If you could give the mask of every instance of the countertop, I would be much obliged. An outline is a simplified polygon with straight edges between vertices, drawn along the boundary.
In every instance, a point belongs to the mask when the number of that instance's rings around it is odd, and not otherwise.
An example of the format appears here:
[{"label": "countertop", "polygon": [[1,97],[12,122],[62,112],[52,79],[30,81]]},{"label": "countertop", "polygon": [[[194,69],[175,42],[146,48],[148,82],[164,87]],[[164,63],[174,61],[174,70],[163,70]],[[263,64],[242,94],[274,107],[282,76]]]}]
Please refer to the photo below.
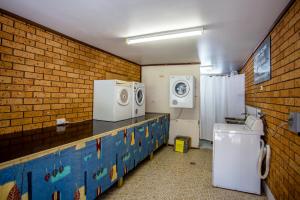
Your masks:
[{"label": "countertop", "polygon": [[43,151],[49,149],[57,147],[84,139],[92,137],[96,135],[100,135],[114,130],[151,120],[167,114],[161,113],[146,113],[146,115],[141,117],[133,118],[116,122],[111,122],[96,120],[90,120],[82,122],[69,124],[63,127],[57,127],[57,126],[20,132],[13,133],[0,136],[0,164],[4,162],[8,161]]}]

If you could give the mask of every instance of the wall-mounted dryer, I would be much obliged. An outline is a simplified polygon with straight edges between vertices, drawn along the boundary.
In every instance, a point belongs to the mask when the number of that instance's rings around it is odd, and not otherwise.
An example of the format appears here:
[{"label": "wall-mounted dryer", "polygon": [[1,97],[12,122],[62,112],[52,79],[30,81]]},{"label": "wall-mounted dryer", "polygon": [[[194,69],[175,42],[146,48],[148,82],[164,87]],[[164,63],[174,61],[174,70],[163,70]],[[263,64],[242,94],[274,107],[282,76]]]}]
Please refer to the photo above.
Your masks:
[{"label": "wall-mounted dryer", "polygon": [[137,117],[145,115],[145,87],[143,83],[136,82],[132,82],[132,117]]},{"label": "wall-mounted dryer", "polygon": [[132,83],[124,81],[116,80],[94,80],[94,91],[93,114],[93,119],[99,120],[110,121],[117,121],[126,119],[131,118],[132,108]]},{"label": "wall-mounted dryer", "polygon": [[171,76],[170,77],[170,92],[169,103],[170,107],[183,108],[193,108],[194,106],[195,80],[194,76],[177,76],[173,75]]}]

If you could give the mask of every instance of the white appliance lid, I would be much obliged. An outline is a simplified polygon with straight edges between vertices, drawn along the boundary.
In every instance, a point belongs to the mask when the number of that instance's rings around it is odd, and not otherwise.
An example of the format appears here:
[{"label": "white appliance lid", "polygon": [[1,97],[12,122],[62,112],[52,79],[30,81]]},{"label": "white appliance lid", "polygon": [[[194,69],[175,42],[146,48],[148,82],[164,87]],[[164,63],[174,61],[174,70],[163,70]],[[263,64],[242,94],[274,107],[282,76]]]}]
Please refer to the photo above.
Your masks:
[{"label": "white appliance lid", "polygon": [[251,130],[248,126],[244,125],[232,124],[227,124],[217,123],[215,124],[214,125],[214,132],[221,133],[221,132],[223,133],[244,134],[254,134],[263,135],[263,132],[259,131],[255,131]]}]

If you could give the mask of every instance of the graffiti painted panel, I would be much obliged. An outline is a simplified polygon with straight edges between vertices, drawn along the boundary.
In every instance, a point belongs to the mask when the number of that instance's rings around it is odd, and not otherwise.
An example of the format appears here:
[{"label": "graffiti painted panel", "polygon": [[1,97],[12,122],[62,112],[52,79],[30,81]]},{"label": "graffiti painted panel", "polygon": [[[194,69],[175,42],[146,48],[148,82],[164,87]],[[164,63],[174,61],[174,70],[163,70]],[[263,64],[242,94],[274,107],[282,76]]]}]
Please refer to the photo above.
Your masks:
[{"label": "graffiti painted panel", "polygon": [[113,134],[96,139],[53,153],[16,165],[0,170],[0,194],[6,199],[81,199],[94,199],[114,184],[119,178],[124,176],[151,153],[160,146],[167,140],[169,133],[169,117],[163,117],[138,126],[125,129]]}]

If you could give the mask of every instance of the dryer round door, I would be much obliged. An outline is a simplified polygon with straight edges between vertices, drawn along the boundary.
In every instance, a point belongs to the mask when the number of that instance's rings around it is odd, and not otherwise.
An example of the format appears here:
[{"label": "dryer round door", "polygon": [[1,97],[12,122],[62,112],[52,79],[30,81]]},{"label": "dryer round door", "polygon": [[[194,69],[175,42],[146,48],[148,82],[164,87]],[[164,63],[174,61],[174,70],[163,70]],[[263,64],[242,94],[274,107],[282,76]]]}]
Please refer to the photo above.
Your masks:
[{"label": "dryer round door", "polygon": [[142,106],[144,102],[144,97],[145,99],[144,94],[144,93],[142,89],[143,88],[137,88],[137,89],[135,93],[135,100],[137,105]]},{"label": "dryer round door", "polygon": [[129,94],[128,89],[124,88],[123,88],[119,90],[118,97],[118,102],[119,104],[124,106],[127,105],[128,105],[129,101]]},{"label": "dryer round door", "polygon": [[190,90],[189,84],[185,81],[183,80],[180,80],[176,81],[173,85],[173,95],[174,93],[177,97],[182,98],[188,95]]}]

